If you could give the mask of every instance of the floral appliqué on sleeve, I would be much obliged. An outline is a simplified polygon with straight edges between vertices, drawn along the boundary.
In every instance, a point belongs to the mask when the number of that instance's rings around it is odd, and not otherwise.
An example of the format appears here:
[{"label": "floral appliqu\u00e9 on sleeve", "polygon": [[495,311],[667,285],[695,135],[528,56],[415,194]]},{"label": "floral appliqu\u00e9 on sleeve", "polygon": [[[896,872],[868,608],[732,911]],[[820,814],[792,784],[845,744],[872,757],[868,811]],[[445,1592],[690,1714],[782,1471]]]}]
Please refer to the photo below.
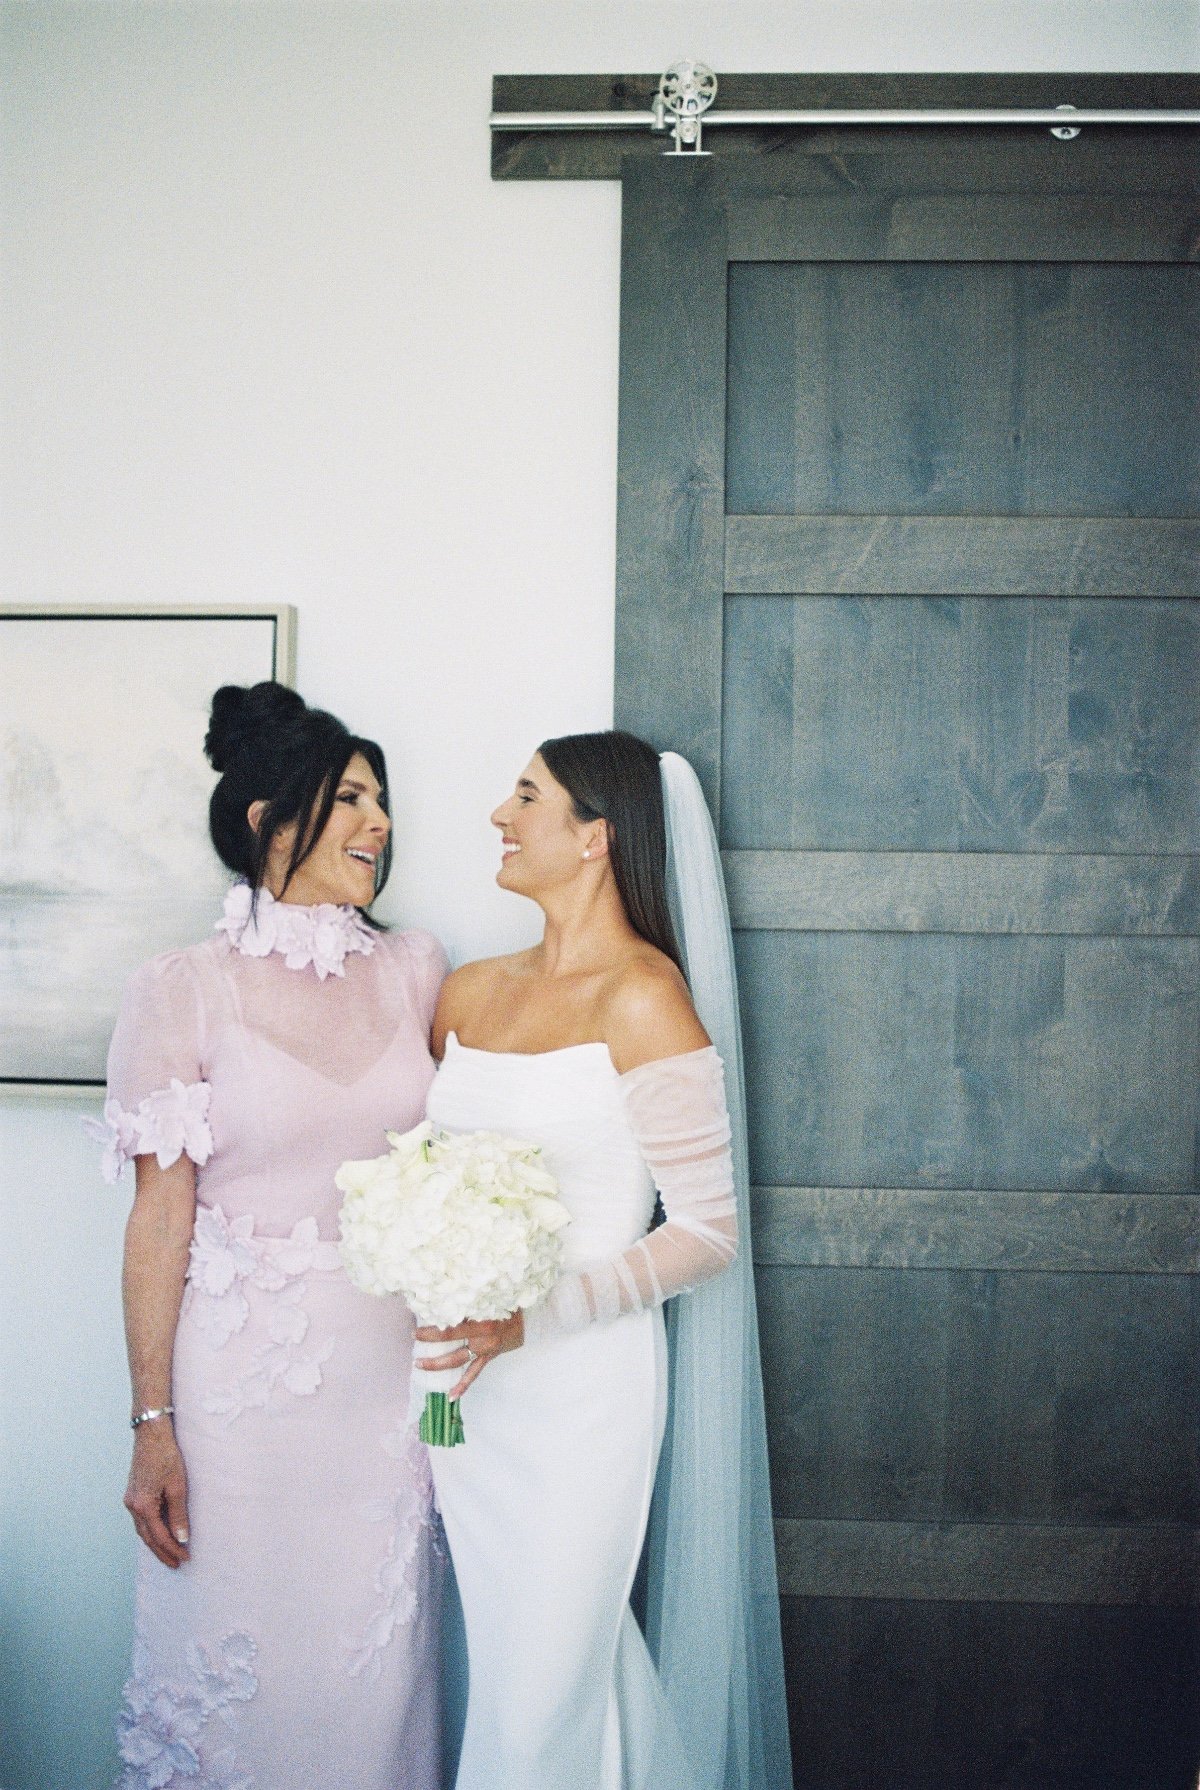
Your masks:
[{"label": "floral appliqu\u00e9 on sleeve", "polygon": [[161,1168],[169,1168],[184,1154],[201,1167],[213,1153],[213,1141],[208,1119],[212,1087],[204,1080],[188,1085],[173,1077],[168,1088],[157,1090],[144,1098],[135,1111],[129,1111],[113,1095],[106,1099],[102,1121],[87,1117],[81,1121],[86,1133],[105,1147],[100,1170],[106,1182],[116,1183],[132,1156],[154,1153]]},{"label": "floral appliqu\u00e9 on sleeve", "polygon": [[247,1633],[230,1633],[212,1651],[194,1641],[187,1650],[192,1682],[186,1689],[152,1676],[148,1645],[140,1635],[135,1643],[132,1674],[125,1686],[124,1703],[118,1722],[118,1745],[124,1768],[117,1790],[171,1790],[186,1784],[193,1790],[254,1790],[252,1779],[238,1769],[234,1747],[219,1748],[210,1755],[202,1744],[209,1721],[217,1714],[228,1727],[236,1727],[236,1704],[251,1701],[259,1687],[254,1665],[258,1647]]}]

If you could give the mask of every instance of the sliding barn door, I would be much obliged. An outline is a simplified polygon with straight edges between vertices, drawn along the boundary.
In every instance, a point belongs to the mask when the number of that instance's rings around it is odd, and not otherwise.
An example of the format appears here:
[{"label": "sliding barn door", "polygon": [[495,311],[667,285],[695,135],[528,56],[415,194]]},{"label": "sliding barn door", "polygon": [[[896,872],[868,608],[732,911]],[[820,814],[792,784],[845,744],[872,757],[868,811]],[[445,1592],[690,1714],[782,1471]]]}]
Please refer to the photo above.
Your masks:
[{"label": "sliding barn door", "polygon": [[992,152],[751,156],[625,165],[616,721],[695,762],[718,817],[734,919],[746,1039],[757,1264],[797,1784],[819,1789],[1194,1790],[1198,1770],[1195,1575],[1198,1498],[1197,1089],[1200,1082],[1200,526],[1200,221],[1183,160],[1125,138],[1109,159],[1124,192],[1073,178],[1069,146],[1012,134]]}]

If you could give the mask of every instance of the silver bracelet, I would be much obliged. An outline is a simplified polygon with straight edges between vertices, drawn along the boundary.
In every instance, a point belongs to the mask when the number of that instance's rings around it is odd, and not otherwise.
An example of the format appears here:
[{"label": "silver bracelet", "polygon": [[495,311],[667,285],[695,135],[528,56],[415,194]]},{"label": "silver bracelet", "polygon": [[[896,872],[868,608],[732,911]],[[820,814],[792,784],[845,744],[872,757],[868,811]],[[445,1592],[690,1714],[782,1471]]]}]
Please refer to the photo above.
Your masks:
[{"label": "silver bracelet", "polygon": [[172,1403],[164,1407],[146,1409],[132,1416],[130,1421],[132,1430],[147,1422],[174,1414],[174,1407]]}]

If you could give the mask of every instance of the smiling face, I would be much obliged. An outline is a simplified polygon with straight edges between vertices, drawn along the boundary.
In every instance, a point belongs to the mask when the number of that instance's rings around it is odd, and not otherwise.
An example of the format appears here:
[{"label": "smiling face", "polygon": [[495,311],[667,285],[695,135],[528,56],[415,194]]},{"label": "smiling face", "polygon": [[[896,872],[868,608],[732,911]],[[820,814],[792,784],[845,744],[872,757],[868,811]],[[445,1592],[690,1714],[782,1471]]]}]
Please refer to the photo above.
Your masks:
[{"label": "smiling face", "polygon": [[[338,785],[331,813],[315,846],[296,871],[280,898],[290,903],[368,906],[375,896],[377,864],[390,832],[391,822],[381,803],[382,789],[365,756],[356,752],[350,759]],[[271,842],[265,885],[279,897],[298,829],[294,824],[281,828]],[[248,813],[252,827],[265,805],[255,802]]]},{"label": "smiling face", "polygon": [[576,818],[571,795],[550,773],[539,754],[534,756],[519,778],[512,795],[492,813],[491,822],[502,833],[502,861],[496,879],[501,887],[535,898],[549,890],[566,885],[606,856],[606,829],[603,820],[581,822]]}]

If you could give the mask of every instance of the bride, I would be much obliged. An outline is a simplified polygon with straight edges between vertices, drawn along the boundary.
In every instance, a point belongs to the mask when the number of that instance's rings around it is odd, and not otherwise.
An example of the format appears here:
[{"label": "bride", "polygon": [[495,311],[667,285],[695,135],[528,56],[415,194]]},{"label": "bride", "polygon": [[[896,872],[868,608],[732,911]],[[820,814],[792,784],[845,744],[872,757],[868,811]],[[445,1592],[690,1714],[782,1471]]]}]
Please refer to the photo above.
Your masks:
[{"label": "bride", "polygon": [[[432,1367],[460,1369],[467,1445],[430,1453],[465,1618],[470,1693],[456,1790],[779,1790],[790,1783],[757,1347],[744,1211],[746,1173],[736,1001],[718,858],[700,788],[686,762],[618,731],[545,741],[492,819],[504,838],[499,885],[535,900],[545,913],[544,939],[532,950],[466,965],[445,982],[435,1021],[432,1048],[442,1062],[428,1099],[428,1118],[449,1130],[494,1129],[537,1142],[572,1214],[561,1277],[543,1304],[503,1321],[417,1332],[448,1346]],[[645,1640],[628,1603],[650,1523]],[[668,827],[683,924],[679,941],[668,902]],[[663,1302],[687,1291],[691,1321],[664,1326]],[[657,1188],[664,1220],[652,1229]]]}]

